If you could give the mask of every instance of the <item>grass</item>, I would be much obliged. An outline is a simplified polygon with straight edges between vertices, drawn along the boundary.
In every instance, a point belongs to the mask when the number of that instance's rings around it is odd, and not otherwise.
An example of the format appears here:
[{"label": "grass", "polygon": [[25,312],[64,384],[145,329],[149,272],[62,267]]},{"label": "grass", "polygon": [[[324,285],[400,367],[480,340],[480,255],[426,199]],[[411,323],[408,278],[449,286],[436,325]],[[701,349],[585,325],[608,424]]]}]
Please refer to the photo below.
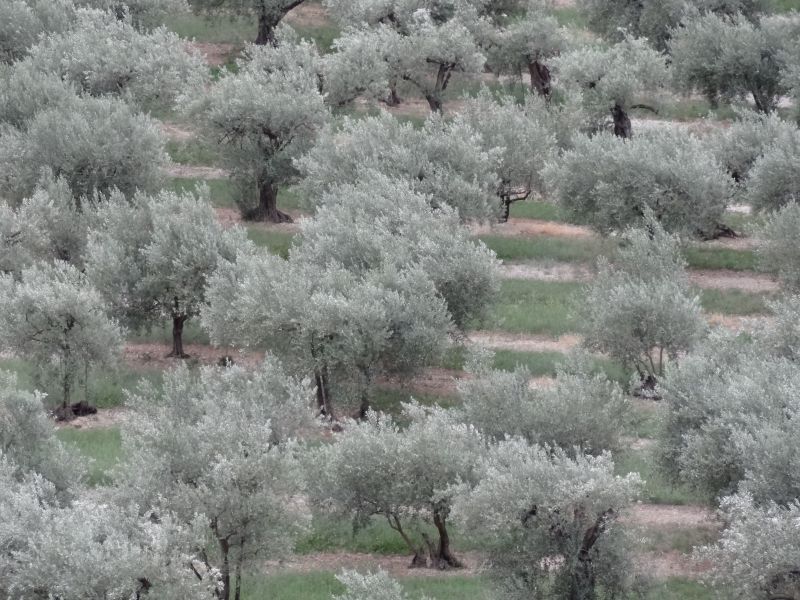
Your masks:
[{"label": "grass", "polygon": [[[246,578],[243,584],[243,600],[263,600],[268,598],[272,600],[329,600],[335,595],[342,595],[345,590],[344,586],[336,580],[334,573],[317,571],[309,573],[287,573]],[[426,597],[432,600],[480,600],[487,597],[488,585],[483,579],[476,577],[452,575],[454,576],[439,576],[405,577],[401,580],[404,588],[414,600]]]},{"label": "grass", "polygon": [[88,477],[88,483],[92,486],[110,484],[109,471],[118,463],[121,453],[121,440],[120,431],[118,427],[85,429],[78,429],[66,427],[58,430],[56,434],[61,441],[74,447],[77,452],[90,462]]},{"label": "grass", "polygon": [[246,226],[248,238],[256,245],[262,247],[267,248],[270,252],[283,258],[287,258],[289,249],[295,234],[291,232],[271,230],[255,225]]},{"label": "grass", "polygon": [[660,407],[656,404],[633,403],[633,417],[629,433],[632,437],[652,439],[656,438],[660,429]]},{"label": "grass", "polygon": [[751,250],[743,250],[710,246],[692,245],[684,248],[684,254],[688,264],[691,268],[706,269],[727,269],[741,271],[758,271],[759,262],[755,252]]},{"label": "grass", "polygon": [[507,280],[502,282],[500,297],[482,327],[515,333],[544,334],[558,336],[576,329],[576,319],[572,309],[576,293],[581,287],[580,283],[568,282],[549,282],[518,280]]},{"label": "grass", "polygon": [[564,210],[557,205],[549,202],[540,201],[526,200],[512,203],[510,211],[510,217],[515,218],[526,218],[553,221],[556,222],[568,222],[567,216]]},{"label": "grass", "polygon": [[172,178],[167,184],[166,188],[176,192],[194,192],[198,185],[207,184],[210,194],[210,200],[213,206],[217,208],[236,208],[236,202],[237,192],[232,182],[226,179],[205,180],[192,178]]},{"label": "grass", "polygon": [[[143,331],[129,335],[128,341],[136,343],[167,343],[172,344],[172,324],[165,319],[164,323],[154,327],[148,331]],[[184,327],[183,338],[184,344],[209,344],[209,339],[207,334],[201,327],[199,318],[195,318],[187,320]]]},{"label": "grass", "polygon": [[494,235],[484,235],[479,238],[503,260],[527,260],[546,259],[565,262],[579,262],[588,263],[592,262],[600,255],[609,253],[615,245],[614,241],[597,237],[583,238],[574,238],[551,236],[519,237],[510,237]]},{"label": "grass", "polygon": [[257,23],[255,19],[235,16],[208,18],[192,14],[175,14],[168,16],[165,20],[165,25],[180,36],[187,39],[194,39],[200,42],[219,43],[229,43],[239,45],[253,41],[256,36]]},{"label": "grass", "polygon": [[654,459],[650,450],[627,450],[615,455],[615,468],[618,474],[623,475],[637,471],[645,482],[641,496],[643,502],[658,504],[706,504],[708,499],[704,496],[683,485],[676,485],[670,482],[657,469],[654,463]]},{"label": "grass", "polygon": [[699,582],[682,578],[672,578],[666,581],[653,584],[646,596],[647,600],[711,600],[716,597],[711,590]]},{"label": "grass", "polygon": [[184,165],[205,166],[214,166],[219,159],[218,149],[213,146],[196,139],[190,139],[188,140],[168,140],[166,144],[166,149],[173,162]]},{"label": "grass", "polygon": [[765,303],[769,296],[764,294],[750,293],[735,289],[722,290],[714,289],[706,289],[701,291],[700,296],[702,306],[707,312],[732,315],[740,315],[744,316],[762,314],[769,312]]},{"label": "grass", "polygon": [[[134,388],[143,378],[157,385],[161,382],[161,371],[156,369],[134,369],[121,365],[115,370],[106,369],[91,376],[87,399],[90,404],[99,408],[109,408],[122,405],[124,401],[125,390]],[[18,378],[18,384],[21,388],[31,390],[38,389],[48,394],[48,398],[45,402],[46,406],[54,407],[58,403],[59,391],[52,381],[39,381],[38,370],[33,363],[20,359],[5,359],[0,361],[0,370],[10,371],[16,373]],[[76,402],[84,399],[84,387],[76,387],[72,400]]]}]

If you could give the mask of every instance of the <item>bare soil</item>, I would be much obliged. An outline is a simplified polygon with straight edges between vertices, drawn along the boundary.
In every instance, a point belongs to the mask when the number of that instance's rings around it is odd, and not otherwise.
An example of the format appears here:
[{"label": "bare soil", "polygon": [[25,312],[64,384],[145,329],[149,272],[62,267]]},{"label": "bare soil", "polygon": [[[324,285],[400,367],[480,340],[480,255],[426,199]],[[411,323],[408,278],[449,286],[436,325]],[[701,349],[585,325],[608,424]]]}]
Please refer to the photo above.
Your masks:
[{"label": "bare soil", "polygon": [[292,10],[286,15],[285,20],[290,24],[294,26],[313,28],[319,28],[329,26],[333,23],[326,8],[321,4],[313,2],[304,2]]},{"label": "bare soil", "polygon": [[171,345],[159,343],[127,343],[123,351],[123,359],[129,366],[151,368],[168,369],[188,361],[193,364],[210,365],[217,365],[223,357],[229,356],[233,358],[234,363],[252,368],[257,366],[264,360],[264,354],[260,352],[242,352],[232,348],[216,348],[212,346],[199,344],[184,344],[184,350],[189,355],[189,359],[179,359],[167,356],[171,350]]},{"label": "bare soil", "polygon": [[95,414],[76,417],[68,421],[56,421],[54,425],[58,428],[88,429],[103,428],[117,426],[123,422],[127,417],[128,413],[127,409],[123,407],[115,407],[111,408],[98,408]]},{"label": "bare soil", "polygon": [[191,41],[186,43],[189,49],[199,52],[203,57],[206,63],[211,66],[221,66],[227,63],[229,59],[237,50],[237,45],[230,43],[215,43]]},{"label": "bare soil", "polygon": [[710,325],[723,327],[731,330],[735,332],[754,332],[763,330],[765,326],[775,319],[769,316],[761,316],[753,317],[734,315],[728,315],[711,313],[705,316]]},{"label": "bare soil", "polygon": [[649,504],[636,504],[629,513],[622,518],[625,523],[636,526],[651,528],[697,528],[701,527],[712,528],[717,528],[719,524],[713,511],[707,507],[695,505],[671,505]]},{"label": "bare soil", "polygon": [[658,580],[663,580],[677,577],[691,579],[696,579],[712,569],[712,565],[708,562],[697,562],[689,555],[674,550],[666,552],[639,552],[633,557],[634,567],[638,573],[646,577]]},{"label": "bare soil", "polygon": [[580,336],[570,334],[555,338],[546,336],[511,334],[503,332],[479,331],[469,333],[469,339],[472,343],[480,344],[489,348],[510,350],[526,352],[567,352],[580,344],[581,340]]},{"label": "bare soil", "polygon": [[269,231],[281,231],[289,233],[294,233],[298,232],[300,228],[299,221],[308,215],[304,212],[296,210],[286,210],[282,211],[292,216],[294,223],[271,223],[251,221],[244,221],[239,210],[231,208],[215,208],[216,215],[218,220],[223,227],[230,227],[236,225],[249,225],[247,226],[262,228]]},{"label": "bare soil", "polygon": [[596,237],[596,234],[586,227],[543,220],[519,218],[512,218],[508,222],[489,225],[471,225],[471,231],[476,235],[483,235],[487,234],[514,237],[524,237],[536,235],[559,237],[581,238]]},{"label": "bare soil", "polygon": [[161,122],[160,125],[162,131],[167,138],[174,141],[186,141],[194,138],[198,135],[196,132],[181,125],[168,122]]},{"label": "bare soil", "polygon": [[202,166],[195,166],[172,163],[165,170],[168,176],[179,178],[186,178],[205,179],[209,180],[216,179],[223,179],[229,177],[229,172],[224,169],[214,167]]},{"label": "bare soil", "polygon": [[464,562],[465,568],[442,570],[423,568],[408,568],[412,557],[401,555],[382,555],[362,553],[340,552],[329,552],[297,556],[284,561],[267,561],[263,566],[268,573],[285,572],[303,573],[323,571],[332,572],[339,572],[344,569],[355,569],[361,571],[373,571],[381,568],[394,577],[412,576],[416,577],[425,576],[472,576],[478,573],[484,560],[480,554],[468,552],[464,553],[457,553],[458,558]]},{"label": "bare soil", "polygon": [[417,393],[436,396],[451,396],[455,394],[458,380],[472,377],[464,371],[440,368],[428,368],[411,380],[403,380],[393,377],[380,378],[379,382],[380,386],[388,389],[409,390]]},{"label": "bare soil", "polygon": [[520,279],[541,281],[580,282],[591,280],[594,274],[592,268],[588,265],[569,263],[547,263],[528,262],[524,263],[504,263],[500,268],[500,277],[510,279]]}]

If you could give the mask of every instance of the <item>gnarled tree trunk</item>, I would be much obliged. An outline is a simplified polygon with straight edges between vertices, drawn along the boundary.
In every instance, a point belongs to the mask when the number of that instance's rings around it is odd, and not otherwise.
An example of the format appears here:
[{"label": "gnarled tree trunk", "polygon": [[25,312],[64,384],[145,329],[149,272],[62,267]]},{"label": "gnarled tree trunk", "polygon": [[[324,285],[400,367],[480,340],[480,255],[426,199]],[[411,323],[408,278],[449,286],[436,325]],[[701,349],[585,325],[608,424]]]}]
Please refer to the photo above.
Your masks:
[{"label": "gnarled tree trunk", "polygon": [[399,533],[413,555],[412,561],[408,568],[423,568],[427,566],[427,561],[424,555],[423,548],[416,546],[403,529],[397,516],[393,514],[386,516],[389,523],[390,527]]},{"label": "gnarled tree trunk", "polygon": [[438,533],[438,545],[433,545],[428,541],[431,567],[443,570],[450,568],[459,568],[463,567],[463,563],[453,555],[450,546],[450,541],[448,532],[446,526],[446,516],[439,510],[433,511],[433,521]]},{"label": "gnarled tree trunk", "polygon": [[529,69],[531,89],[549,101],[552,92],[551,79],[551,74],[549,68],[537,60],[529,62]]},{"label": "gnarled tree trunk", "polygon": [[612,114],[614,127],[614,133],[615,135],[624,139],[628,139],[632,137],[632,125],[629,117],[625,110],[620,105],[616,104],[611,110]]},{"label": "gnarled tree trunk", "polygon": [[183,351],[183,338],[182,340],[184,325],[189,316],[183,314],[179,315],[173,315],[173,324],[172,333],[173,345],[171,353],[167,355],[168,357],[181,358],[187,358],[190,356]]},{"label": "gnarled tree trunk", "polygon": [[257,207],[244,215],[248,220],[265,221],[275,223],[290,223],[294,221],[291,216],[279,210],[277,206],[277,201],[278,191],[271,181],[261,181],[258,185],[259,202]]}]

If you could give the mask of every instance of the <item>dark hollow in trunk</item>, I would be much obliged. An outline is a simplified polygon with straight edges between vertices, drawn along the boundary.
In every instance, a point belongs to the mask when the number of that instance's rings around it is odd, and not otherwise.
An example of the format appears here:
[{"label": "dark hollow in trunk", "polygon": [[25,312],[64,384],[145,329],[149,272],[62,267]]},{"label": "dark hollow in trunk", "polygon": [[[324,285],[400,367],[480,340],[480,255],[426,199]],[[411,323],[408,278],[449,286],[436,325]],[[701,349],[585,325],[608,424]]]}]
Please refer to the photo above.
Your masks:
[{"label": "dark hollow in trunk", "polygon": [[278,191],[271,182],[261,182],[258,187],[259,199],[258,206],[244,215],[249,220],[272,222],[273,223],[292,223],[293,220],[291,216],[281,211],[277,207],[277,201]]},{"label": "dark hollow in trunk", "polygon": [[184,352],[182,336],[185,322],[189,318],[185,315],[178,316],[173,316],[173,324],[172,333],[173,345],[171,353],[166,356],[170,357],[181,358],[189,358],[189,355]]},{"label": "dark hollow in trunk", "polygon": [[620,105],[616,104],[612,109],[612,113],[614,128],[614,133],[615,135],[624,139],[628,139],[632,137],[632,127],[630,119],[625,110]]},{"label": "dark hollow in trunk", "polygon": [[528,63],[531,89],[544,98],[549,100],[552,91],[551,80],[551,74],[549,68],[545,65],[537,60]]}]

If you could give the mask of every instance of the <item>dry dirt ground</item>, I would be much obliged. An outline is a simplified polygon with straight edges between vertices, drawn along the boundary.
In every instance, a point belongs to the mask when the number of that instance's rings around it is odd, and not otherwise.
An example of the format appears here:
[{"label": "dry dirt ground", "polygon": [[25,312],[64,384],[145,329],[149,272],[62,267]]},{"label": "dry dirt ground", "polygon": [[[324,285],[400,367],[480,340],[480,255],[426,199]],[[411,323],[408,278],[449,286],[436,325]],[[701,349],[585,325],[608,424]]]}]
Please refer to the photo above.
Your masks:
[{"label": "dry dirt ground", "polygon": [[304,2],[304,3],[293,9],[286,15],[285,20],[291,25],[300,27],[315,28],[330,26],[332,22],[327,10],[322,4]]},{"label": "dry dirt ground", "polygon": [[214,167],[185,165],[176,163],[172,163],[165,168],[165,172],[169,177],[203,179],[209,180],[216,179],[223,179],[228,177],[229,173],[224,169]]},{"label": "dry dirt ground", "polygon": [[511,237],[527,237],[535,235],[558,237],[583,238],[594,237],[596,234],[586,227],[544,220],[520,218],[511,217],[506,223],[487,225],[474,225],[469,228],[474,235],[497,235]]},{"label": "dry dirt ground", "polygon": [[213,66],[221,66],[226,64],[231,55],[236,51],[236,45],[229,43],[216,43],[192,41],[186,43],[190,50],[194,50],[200,53],[208,65]]},{"label": "dry dirt ground", "polygon": [[196,137],[198,133],[182,125],[170,122],[161,122],[160,125],[162,132],[168,139],[175,141],[186,141]]},{"label": "dry dirt ground", "polygon": [[580,336],[568,334],[557,338],[541,335],[533,335],[511,334],[503,332],[481,331],[469,332],[469,341],[489,348],[528,352],[567,352],[580,344]]},{"label": "dry dirt ground", "polygon": [[293,223],[283,223],[245,222],[242,218],[239,210],[231,208],[215,208],[216,215],[223,227],[229,227],[237,224],[242,225],[246,224],[251,227],[255,227],[270,231],[280,231],[288,233],[297,233],[300,229],[300,221],[308,215],[302,211],[298,210],[291,210],[281,209],[286,213],[290,215],[294,221]]},{"label": "dry dirt ground", "polygon": [[77,417],[69,421],[55,421],[56,428],[92,429],[116,426],[123,422],[127,416],[128,412],[126,408],[122,407],[115,407],[111,408],[98,409],[96,414]]}]

